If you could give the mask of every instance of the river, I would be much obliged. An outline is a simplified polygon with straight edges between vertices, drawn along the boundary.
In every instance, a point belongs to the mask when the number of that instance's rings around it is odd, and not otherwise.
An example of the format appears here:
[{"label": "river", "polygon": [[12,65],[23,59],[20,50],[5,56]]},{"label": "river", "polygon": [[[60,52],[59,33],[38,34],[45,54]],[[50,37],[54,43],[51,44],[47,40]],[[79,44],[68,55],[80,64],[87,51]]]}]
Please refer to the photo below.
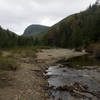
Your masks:
[{"label": "river", "polygon": [[50,65],[47,71],[46,69],[46,76],[48,76],[48,81],[50,89],[51,94],[51,98],[50,96],[49,100],[100,100],[100,66],[100,60],[97,60],[88,56],[81,56],[83,57],[78,57],[70,59],[71,60],[64,61],[60,61],[55,64],[51,66]]}]

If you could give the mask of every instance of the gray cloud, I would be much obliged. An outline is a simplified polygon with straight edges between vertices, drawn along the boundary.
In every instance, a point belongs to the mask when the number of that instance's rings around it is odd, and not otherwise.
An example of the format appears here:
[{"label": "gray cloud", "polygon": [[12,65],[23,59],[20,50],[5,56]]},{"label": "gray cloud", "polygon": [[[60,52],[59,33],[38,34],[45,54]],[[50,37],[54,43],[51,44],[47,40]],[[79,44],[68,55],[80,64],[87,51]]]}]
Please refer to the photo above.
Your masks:
[{"label": "gray cloud", "polygon": [[33,24],[37,24],[48,25],[50,26],[56,23],[65,17],[66,17],[71,14],[85,10],[88,6],[96,1],[97,0],[0,0],[0,24],[5,28],[9,28],[10,30],[15,32],[19,34],[22,34],[24,30],[28,25]]}]

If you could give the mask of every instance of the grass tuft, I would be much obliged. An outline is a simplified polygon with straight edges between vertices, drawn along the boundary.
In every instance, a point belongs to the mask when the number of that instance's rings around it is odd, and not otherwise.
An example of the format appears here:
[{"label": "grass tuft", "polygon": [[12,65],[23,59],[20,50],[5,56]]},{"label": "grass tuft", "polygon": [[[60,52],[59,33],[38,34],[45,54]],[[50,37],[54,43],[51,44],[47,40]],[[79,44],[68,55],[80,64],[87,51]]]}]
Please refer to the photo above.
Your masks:
[{"label": "grass tuft", "polygon": [[6,57],[2,57],[1,55],[0,60],[0,70],[10,71],[14,71],[18,69],[18,65],[13,59]]}]

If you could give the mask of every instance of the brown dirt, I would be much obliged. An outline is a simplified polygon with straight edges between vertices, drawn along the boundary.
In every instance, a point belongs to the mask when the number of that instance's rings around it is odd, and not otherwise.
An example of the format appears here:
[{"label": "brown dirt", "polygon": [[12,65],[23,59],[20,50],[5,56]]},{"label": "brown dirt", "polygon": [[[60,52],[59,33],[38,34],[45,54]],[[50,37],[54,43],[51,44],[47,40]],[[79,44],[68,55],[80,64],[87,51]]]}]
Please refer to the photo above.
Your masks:
[{"label": "brown dirt", "polygon": [[[71,57],[76,56],[82,55],[85,53],[75,52],[71,50],[63,49],[48,49],[46,50],[42,50],[42,51],[37,53],[37,58],[35,59],[27,57],[28,58],[19,57],[19,56],[14,58],[19,64],[20,65],[18,70],[13,72],[12,71],[10,72],[9,70],[9,77],[11,77],[12,78],[7,81],[9,81],[9,85],[6,86],[2,88],[0,88],[0,100],[47,100],[48,98],[48,92],[43,88],[46,88],[48,85],[47,81],[44,79],[43,75],[44,69],[45,71],[45,66],[46,64],[50,64],[54,62],[63,58],[65,58],[67,59]],[[3,55],[5,56],[9,54],[9,53],[6,52],[7,53]],[[3,81],[6,80],[4,77]]]}]

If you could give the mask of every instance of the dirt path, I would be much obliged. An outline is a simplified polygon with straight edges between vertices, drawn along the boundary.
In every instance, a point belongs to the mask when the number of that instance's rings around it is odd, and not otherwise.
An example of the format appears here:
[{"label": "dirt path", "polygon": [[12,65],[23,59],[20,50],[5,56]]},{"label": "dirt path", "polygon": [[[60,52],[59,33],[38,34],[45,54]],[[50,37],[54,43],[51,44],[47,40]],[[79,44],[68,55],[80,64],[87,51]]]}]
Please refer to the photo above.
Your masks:
[{"label": "dirt path", "polygon": [[3,88],[0,88],[0,100],[47,100],[48,96],[48,94],[44,88],[48,85],[47,81],[43,78],[43,72],[45,68],[46,63],[47,64],[50,64],[60,59],[65,58],[69,58],[75,56],[83,55],[85,53],[75,52],[70,50],[64,49],[49,49],[47,50],[42,50],[42,51],[37,53],[37,57],[35,61],[34,60],[27,57],[28,58],[17,58],[16,61],[17,62],[20,64],[20,68],[15,72],[9,72],[9,75],[13,77],[13,79],[11,80],[9,80],[11,84],[10,85]]}]

